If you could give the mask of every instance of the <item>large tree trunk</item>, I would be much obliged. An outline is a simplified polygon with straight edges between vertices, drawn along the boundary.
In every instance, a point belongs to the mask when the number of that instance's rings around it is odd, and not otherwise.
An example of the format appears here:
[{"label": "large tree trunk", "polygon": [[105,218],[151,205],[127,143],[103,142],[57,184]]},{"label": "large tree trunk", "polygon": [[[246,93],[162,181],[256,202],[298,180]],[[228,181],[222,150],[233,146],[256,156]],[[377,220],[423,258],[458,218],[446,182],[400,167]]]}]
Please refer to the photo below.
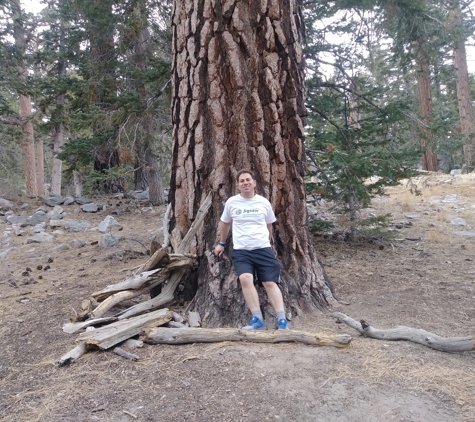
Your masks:
[{"label": "large tree trunk", "polygon": [[[417,45],[416,60],[416,65],[417,81],[419,101],[419,109],[424,125],[429,125],[432,121],[432,113],[433,111],[429,67],[427,58],[424,52],[419,45]],[[429,129],[422,127],[420,128],[421,138],[421,145],[425,150],[422,159],[422,170],[434,171],[438,171],[437,158],[432,149],[433,147],[433,137]]]},{"label": "large tree trunk", "polygon": [[[37,185],[35,153],[34,134],[33,123],[31,119],[32,107],[30,95],[25,92],[21,92],[19,96],[20,115],[22,122],[21,128],[23,137],[22,141],[23,155],[23,161],[25,178],[26,192],[29,194],[38,195]],[[23,24],[23,20],[20,0],[12,0],[12,5],[14,25],[14,32],[15,44],[19,51],[23,54],[26,49],[25,32]],[[21,90],[26,91],[26,72],[25,65],[22,58],[19,64],[19,77],[25,85]]]},{"label": "large tree trunk", "polygon": [[460,28],[462,24],[462,20],[459,0],[449,0],[450,10],[450,18],[452,26],[452,31],[454,35],[454,65],[456,77],[456,86],[460,124],[460,132],[465,136],[463,149],[465,165],[465,172],[473,171],[473,149],[475,145],[475,117],[472,102],[467,63],[465,44],[465,38],[460,35]]},{"label": "large tree trunk", "polygon": [[[281,282],[288,313],[297,314],[304,309],[325,308],[334,298],[331,285],[315,253],[308,228],[305,198],[304,103],[304,67],[301,45],[303,26],[300,0],[284,2],[276,0],[247,2],[232,0],[224,2],[207,0],[175,0],[173,18],[174,52],[172,116],[174,125],[171,194],[172,211],[170,230],[177,228],[185,235],[202,201],[210,191],[214,192],[213,203],[202,228],[198,233],[190,251],[200,256],[197,292],[190,307],[200,312],[204,325],[213,326],[243,323],[249,319],[236,275],[232,270],[229,247],[223,259],[218,261],[211,252],[216,244],[218,224],[225,200],[236,193],[235,176],[240,168],[250,168],[256,172],[258,192],[269,199],[275,210],[277,221],[275,225],[275,249],[282,268]],[[264,313],[270,309],[264,302]]]}]

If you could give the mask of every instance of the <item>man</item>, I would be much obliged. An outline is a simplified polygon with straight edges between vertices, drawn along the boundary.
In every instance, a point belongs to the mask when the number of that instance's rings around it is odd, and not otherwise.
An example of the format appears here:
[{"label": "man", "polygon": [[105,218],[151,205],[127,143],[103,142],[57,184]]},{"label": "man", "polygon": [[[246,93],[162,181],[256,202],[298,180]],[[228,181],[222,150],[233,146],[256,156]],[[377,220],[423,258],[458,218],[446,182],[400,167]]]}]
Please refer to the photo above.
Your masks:
[{"label": "man", "polygon": [[289,330],[288,322],[286,318],[282,294],[278,285],[280,274],[280,265],[276,259],[271,247],[270,241],[272,234],[272,223],[277,220],[268,200],[255,192],[256,182],[253,173],[248,170],[242,170],[238,172],[236,180],[240,194],[233,196],[227,200],[221,217],[219,242],[214,251],[216,256],[221,256],[224,251],[228,234],[232,224],[233,249],[232,254],[234,268],[239,277],[245,301],[252,314],[252,321],[243,329],[254,330],[260,330],[267,329],[260,307],[258,294],[254,284],[254,273],[257,273],[257,277],[264,287],[277,316],[277,329]]}]

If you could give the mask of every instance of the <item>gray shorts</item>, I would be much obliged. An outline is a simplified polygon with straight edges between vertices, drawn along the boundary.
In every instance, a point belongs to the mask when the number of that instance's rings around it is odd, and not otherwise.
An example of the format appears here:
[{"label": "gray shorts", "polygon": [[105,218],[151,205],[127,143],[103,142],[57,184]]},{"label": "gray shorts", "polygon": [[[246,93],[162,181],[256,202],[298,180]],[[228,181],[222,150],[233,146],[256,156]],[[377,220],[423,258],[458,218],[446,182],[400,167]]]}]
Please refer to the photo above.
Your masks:
[{"label": "gray shorts", "polygon": [[269,246],[268,248],[257,249],[253,250],[233,249],[232,254],[233,262],[233,266],[238,276],[245,273],[253,274],[258,279],[254,279],[260,284],[267,281],[272,281],[278,284],[280,283],[280,265],[275,256],[272,250]]}]

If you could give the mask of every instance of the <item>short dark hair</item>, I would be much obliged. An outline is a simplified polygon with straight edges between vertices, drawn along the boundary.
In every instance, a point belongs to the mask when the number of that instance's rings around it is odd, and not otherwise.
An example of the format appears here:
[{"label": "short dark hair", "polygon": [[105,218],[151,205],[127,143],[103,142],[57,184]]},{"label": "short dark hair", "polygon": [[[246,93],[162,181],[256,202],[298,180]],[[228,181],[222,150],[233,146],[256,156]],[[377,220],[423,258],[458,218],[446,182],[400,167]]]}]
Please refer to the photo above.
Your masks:
[{"label": "short dark hair", "polygon": [[239,171],[236,176],[236,181],[239,182],[239,179],[242,174],[246,173],[250,175],[253,180],[255,180],[255,176],[253,172],[247,169],[243,169]]}]

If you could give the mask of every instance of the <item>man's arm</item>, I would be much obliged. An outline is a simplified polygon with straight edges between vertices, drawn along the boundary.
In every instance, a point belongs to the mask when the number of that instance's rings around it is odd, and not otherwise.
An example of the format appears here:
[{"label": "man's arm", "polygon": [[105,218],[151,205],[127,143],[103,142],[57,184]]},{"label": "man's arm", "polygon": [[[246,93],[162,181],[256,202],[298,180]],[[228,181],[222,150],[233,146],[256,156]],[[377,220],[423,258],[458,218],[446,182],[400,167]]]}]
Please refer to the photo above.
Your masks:
[{"label": "man's arm", "polygon": [[273,225],[274,224],[270,223],[266,225],[268,226],[267,227],[269,232],[269,240],[272,240],[273,230]]},{"label": "man's arm", "polygon": [[220,231],[219,242],[216,246],[214,251],[215,255],[219,257],[223,254],[225,247],[225,246],[221,245],[226,243],[226,241],[227,237],[229,233],[231,225],[231,223],[226,223],[222,221],[220,223]]}]

